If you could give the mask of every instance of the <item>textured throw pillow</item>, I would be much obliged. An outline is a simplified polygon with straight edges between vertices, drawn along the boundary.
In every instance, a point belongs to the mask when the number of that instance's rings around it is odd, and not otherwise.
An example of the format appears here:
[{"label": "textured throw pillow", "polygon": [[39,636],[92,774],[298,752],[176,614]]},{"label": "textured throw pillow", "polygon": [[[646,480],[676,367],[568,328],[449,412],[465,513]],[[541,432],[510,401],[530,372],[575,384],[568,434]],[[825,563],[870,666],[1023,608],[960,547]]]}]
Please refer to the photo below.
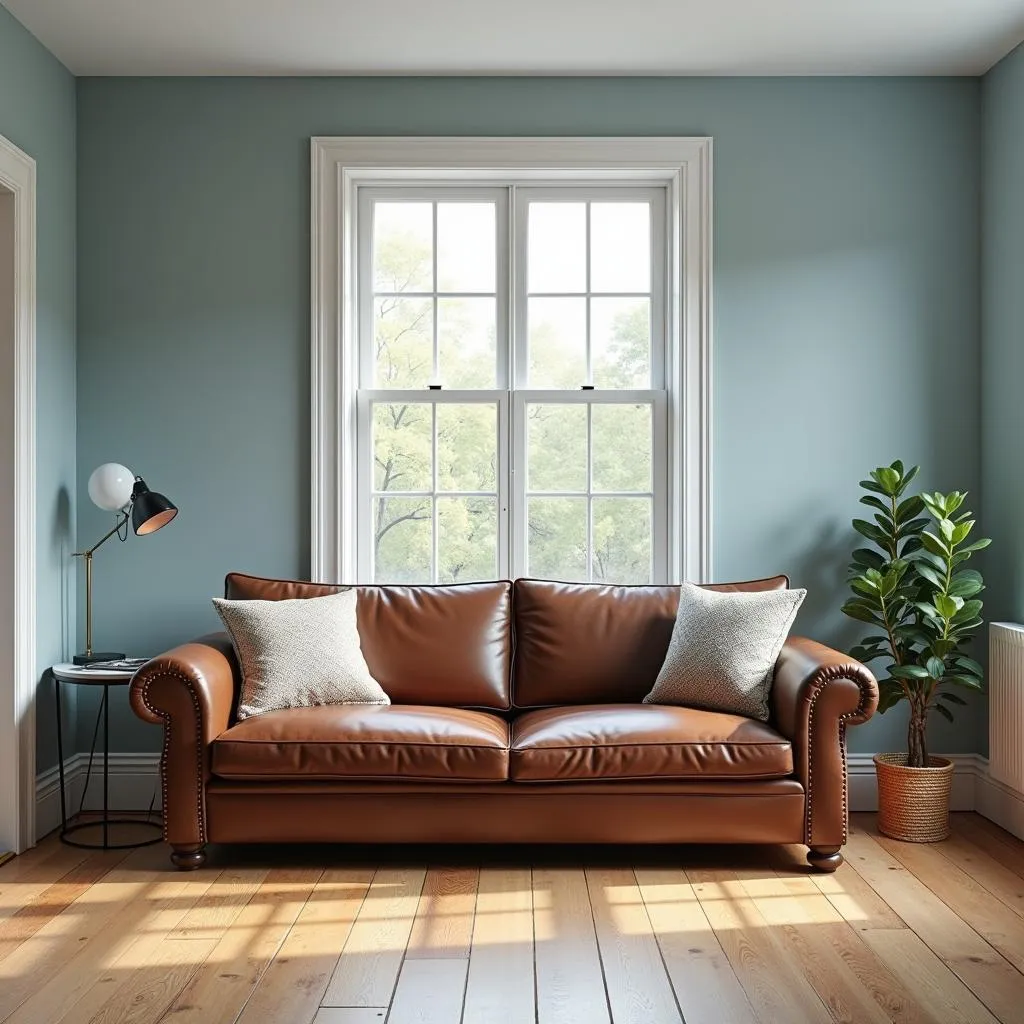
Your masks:
[{"label": "textured throw pillow", "polygon": [[215,606],[233,640],[243,678],[237,718],[243,719],[277,709],[342,704],[390,704],[390,699],[370,673],[361,650],[356,617],[357,593],[354,589],[318,598],[273,601],[213,599]]},{"label": "textured throw pillow", "polygon": [[769,716],[768,699],[776,662],[807,591],[800,589],[757,592],[716,593],[685,582],[681,588],[678,610],[666,658],[651,692],[644,699],[645,703],[698,706],[766,721]]}]

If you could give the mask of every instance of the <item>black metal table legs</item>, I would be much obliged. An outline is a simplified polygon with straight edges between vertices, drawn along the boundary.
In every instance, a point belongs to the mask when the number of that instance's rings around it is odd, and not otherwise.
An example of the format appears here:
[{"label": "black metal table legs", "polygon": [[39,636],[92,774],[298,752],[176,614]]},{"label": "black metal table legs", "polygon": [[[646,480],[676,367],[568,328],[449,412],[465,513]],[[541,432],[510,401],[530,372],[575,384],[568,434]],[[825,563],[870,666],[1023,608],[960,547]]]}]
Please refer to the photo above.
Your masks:
[{"label": "black metal table legs", "polygon": [[[100,716],[103,721],[103,732],[102,817],[97,820],[88,820],[69,823],[64,762],[62,710],[61,701],[61,680],[54,675],[57,727],[57,748],[60,789],[61,823],[59,838],[65,844],[86,849],[132,849],[157,843],[162,841],[162,824],[157,820],[109,816],[109,692],[110,684],[102,683],[103,691],[90,751],[85,783],[78,811],[72,817],[79,817],[83,813],[85,798],[96,754],[96,745]],[[150,839],[131,842],[110,842],[110,829],[111,825],[132,825],[157,829],[157,835]],[[102,843],[71,837],[82,830],[102,828]]]}]

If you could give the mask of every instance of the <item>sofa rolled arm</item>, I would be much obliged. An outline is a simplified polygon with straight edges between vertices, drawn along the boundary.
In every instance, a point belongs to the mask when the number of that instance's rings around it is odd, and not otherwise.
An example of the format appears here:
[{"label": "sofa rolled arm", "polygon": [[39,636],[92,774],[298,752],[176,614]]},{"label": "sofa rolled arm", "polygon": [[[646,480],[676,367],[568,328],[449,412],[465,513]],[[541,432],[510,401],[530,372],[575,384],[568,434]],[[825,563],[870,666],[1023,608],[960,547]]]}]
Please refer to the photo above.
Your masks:
[{"label": "sofa rolled arm", "polygon": [[773,721],[778,730],[792,742],[796,775],[806,789],[805,844],[816,849],[838,849],[847,839],[848,803],[846,727],[867,721],[877,708],[879,694],[876,679],[866,667],[849,656],[803,637],[792,637],[787,640],[777,662],[771,696]]},{"label": "sofa rolled arm", "polygon": [[202,848],[207,840],[205,790],[210,774],[210,743],[229,727],[241,676],[231,642],[226,632],[204,636],[148,661],[135,675],[130,686],[130,704],[140,719],[164,726],[161,779],[165,839],[174,847],[176,863],[190,861],[188,867],[202,863]]}]

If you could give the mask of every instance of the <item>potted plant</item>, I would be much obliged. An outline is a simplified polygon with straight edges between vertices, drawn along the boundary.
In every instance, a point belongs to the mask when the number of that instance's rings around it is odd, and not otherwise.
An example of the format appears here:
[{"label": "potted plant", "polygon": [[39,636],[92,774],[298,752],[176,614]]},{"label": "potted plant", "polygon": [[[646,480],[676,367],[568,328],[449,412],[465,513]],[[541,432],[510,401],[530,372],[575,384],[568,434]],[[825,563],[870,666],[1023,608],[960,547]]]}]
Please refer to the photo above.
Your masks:
[{"label": "potted plant", "polygon": [[908,741],[906,754],[879,754],[874,757],[879,791],[879,829],[885,835],[906,841],[935,842],[949,835],[949,802],[953,765],[950,759],[929,755],[927,741],[928,716],[936,712],[952,722],[954,708],[967,703],[953,688],[983,691],[983,667],[964,652],[968,642],[981,624],[983,579],[979,572],[963,567],[973,554],[990,544],[988,539],[969,540],[975,523],[963,506],[966,492],[905,495],[920,467],[905,470],[901,461],[874,470],[859,485],[867,492],[859,500],[874,510],[873,521],[854,519],[853,528],[873,545],[853,551],[849,582],[855,595],[843,605],[844,614],[875,627],[850,654],[864,663],[885,659],[887,674],[879,680],[881,713],[905,700],[909,705]]}]

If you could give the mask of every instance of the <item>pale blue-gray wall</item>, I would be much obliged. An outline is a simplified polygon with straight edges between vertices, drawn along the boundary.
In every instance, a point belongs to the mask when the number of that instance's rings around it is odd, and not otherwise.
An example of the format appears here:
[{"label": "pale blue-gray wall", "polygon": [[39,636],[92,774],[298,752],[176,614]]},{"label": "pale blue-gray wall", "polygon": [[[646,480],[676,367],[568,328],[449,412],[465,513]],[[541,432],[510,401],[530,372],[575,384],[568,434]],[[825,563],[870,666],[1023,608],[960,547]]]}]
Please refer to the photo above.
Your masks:
[{"label": "pale blue-gray wall", "polygon": [[[37,170],[37,610],[37,664],[40,671],[68,656],[75,636],[73,577],[68,560],[74,528],[76,433],[75,387],[76,99],[75,78],[0,5],[0,133],[36,160]],[[37,707],[37,765],[41,770],[56,763],[52,684],[41,685]],[[74,717],[73,697],[68,712]]]},{"label": "pale blue-gray wall", "polygon": [[[895,456],[923,463],[925,487],[976,489],[978,484],[980,84],[976,79],[373,79],[83,79],[78,82],[79,371],[78,440],[79,494],[96,463],[121,460],[181,504],[179,520],[156,535],[109,546],[97,555],[97,643],[149,654],[218,625],[209,602],[230,569],[289,576],[307,574],[309,546],[309,136],[334,134],[713,135],[715,148],[715,351],[714,476],[716,576],[724,580],[785,571],[811,591],[798,628],[841,647],[858,633],[838,614],[861,475]],[[895,710],[850,735],[854,750],[901,749],[904,712]],[[935,727],[934,748],[965,752],[976,746],[979,715],[969,709],[953,729]],[[158,733],[121,710],[116,743],[124,750],[155,749]],[[79,532],[99,536],[107,520],[87,502],[79,503]]]},{"label": "pale blue-gray wall", "polygon": [[981,451],[984,528],[994,541],[990,556],[985,559],[988,588],[986,613],[991,620],[1024,621],[1024,45],[1002,60],[983,80],[983,334],[982,357]]}]

